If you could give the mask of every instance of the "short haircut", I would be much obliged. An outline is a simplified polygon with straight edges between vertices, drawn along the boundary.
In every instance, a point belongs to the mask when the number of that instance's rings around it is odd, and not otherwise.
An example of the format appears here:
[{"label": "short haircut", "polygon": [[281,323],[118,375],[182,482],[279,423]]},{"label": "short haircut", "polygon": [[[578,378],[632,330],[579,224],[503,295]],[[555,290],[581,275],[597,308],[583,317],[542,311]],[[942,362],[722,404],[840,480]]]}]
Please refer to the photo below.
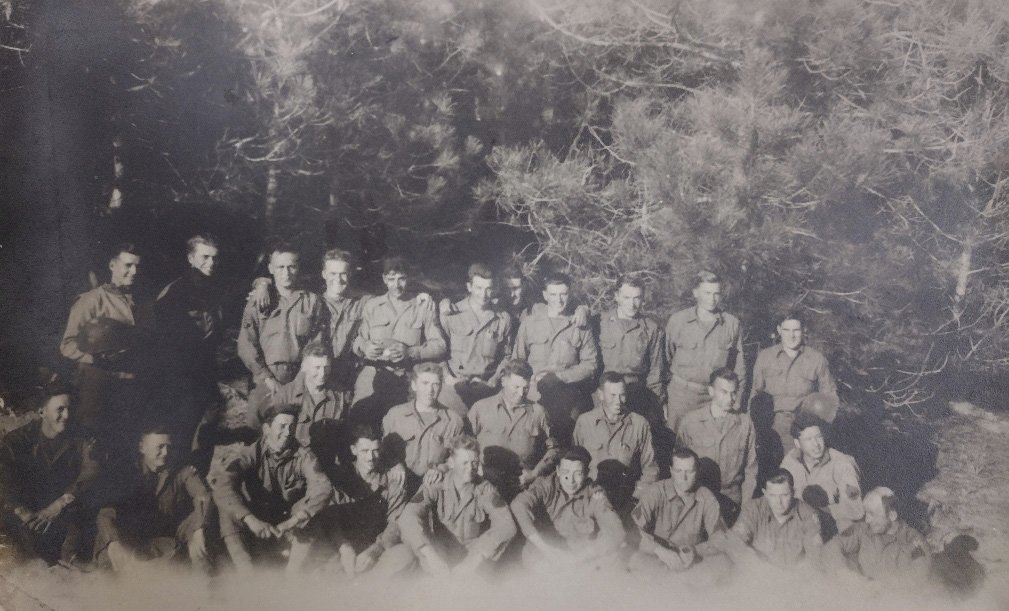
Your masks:
[{"label": "short haircut", "polygon": [[445,447],[448,450],[449,456],[454,456],[460,451],[466,450],[475,452],[479,457],[480,453],[480,445],[476,438],[465,434],[458,435],[449,440]]},{"label": "short haircut", "polygon": [[564,285],[570,289],[572,285],[572,278],[566,274],[554,272],[546,275],[543,280],[543,285],[544,289],[552,285]]},{"label": "short haircut", "polygon": [[281,241],[273,244],[268,253],[268,260],[272,260],[272,257],[276,254],[283,254],[287,253],[292,254],[299,258],[300,258],[300,253],[294,245],[288,242]]},{"label": "short haircut", "polygon": [[739,382],[739,377],[733,370],[727,367],[720,367],[713,371],[709,378],[709,385],[713,386],[716,380],[721,379],[734,383],[738,388]]},{"label": "short haircut", "polygon": [[697,289],[702,283],[720,283],[721,281],[719,276],[712,272],[704,270],[697,273],[693,279],[692,289]]},{"label": "short haircut", "polygon": [[326,262],[331,261],[343,262],[348,264],[348,266],[352,266],[353,262],[353,257],[349,252],[339,249],[332,249],[325,252],[323,256],[323,265],[324,267]]},{"label": "short haircut", "polygon": [[155,419],[143,423],[140,428],[138,438],[137,436],[138,441],[142,440],[149,435],[171,435],[171,431],[165,422],[161,420]]},{"label": "short haircut", "polygon": [[777,484],[788,483],[793,493],[795,489],[794,479],[791,473],[787,469],[779,468],[770,475],[765,484],[765,490],[767,485],[772,484]]},{"label": "short haircut", "polygon": [[115,245],[113,249],[109,251],[109,255],[108,260],[110,263],[117,258],[123,253],[134,255],[139,257],[140,254],[137,248],[133,243],[127,242],[123,242]]},{"label": "short haircut", "polygon": [[512,375],[517,375],[527,381],[533,377],[533,369],[526,361],[519,359],[509,359],[503,362],[500,372],[500,379],[504,379]]},{"label": "short haircut", "polygon": [[684,460],[687,459],[693,459],[696,467],[700,457],[692,449],[685,447],[679,447],[672,454],[670,464],[672,464],[673,460],[678,459]]},{"label": "short haircut", "polygon": [[204,245],[212,247],[216,249],[219,248],[216,239],[212,236],[208,234],[196,234],[187,241],[187,255],[191,255],[195,253],[197,246]]},{"label": "short haircut", "polygon": [[39,387],[36,395],[39,408],[44,407],[53,397],[65,395],[69,396],[73,396],[73,387],[62,379],[54,377]]},{"label": "short haircut", "polygon": [[639,276],[623,275],[616,280],[614,291],[618,292],[624,285],[640,289],[643,293],[645,290],[645,284],[643,279]]},{"label": "short haircut", "polygon": [[802,329],[806,328],[805,316],[800,311],[795,309],[792,309],[780,314],[777,319],[777,325],[780,325],[784,322],[790,320],[795,320],[799,322]]},{"label": "short haircut", "polygon": [[791,437],[798,439],[804,430],[811,427],[819,427],[821,434],[826,435],[829,426],[827,422],[817,415],[806,411],[800,410],[795,416],[790,426],[790,433]]},{"label": "short haircut", "polygon": [[472,282],[475,277],[479,277],[488,280],[494,281],[495,277],[490,267],[482,263],[474,263],[468,268],[467,275],[468,281]]},{"label": "short haircut", "polygon": [[438,374],[439,380],[444,380],[444,372],[440,364],[429,361],[418,363],[410,370],[410,381],[416,381],[421,374],[428,373]]},{"label": "short haircut", "polygon": [[375,441],[381,441],[381,436],[378,432],[375,427],[369,424],[359,423],[352,428],[349,439],[351,445],[356,444],[359,440],[364,439]]},{"label": "short haircut", "polygon": [[303,361],[310,357],[320,357],[329,358],[329,351],[320,343],[314,342],[307,345],[303,350],[301,360]]},{"label": "short haircut", "polygon": [[383,268],[382,275],[384,276],[392,273],[396,273],[408,276],[410,275],[409,267],[406,260],[402,257],[388,257],[383,262]]},{"label": "short haircut", "polygon": [[525,275],[522,270],[518,265],[509,265],[502,270],[500,276],[503,280],[516,279],[523,281],[525,280]]},{"label": "short haircut", "polygon": [[606,383],[614,384],[618,383],[622,384],[626,384],[625,378],[623,374],[618,373],[611,371],[607,371],[602,374],[599,383],[599,388],[603,388]]},{"label": "short haircut", "polygon": [[591,456],[587,449],[581,446],[571,446],[562,453],[559,460],[576,461],[582,463],[584,469],[588,470],[591,463]]},{"label": "short haircut", "polygon": [[290,415],[296,418],[300,411],[300,405],[289,403],[283,403],[281,404],[271,404],[261,411],[261,422],[266,425],[271,425],[275,418],[281,415]]},{"label": "short haircut", "polygon": [[896,512],[896,495],[892,489],[885,487],[876,487],[865,495],[863,502],[874,500],[878,498],[884,510],[888,515],[891,511]]}]

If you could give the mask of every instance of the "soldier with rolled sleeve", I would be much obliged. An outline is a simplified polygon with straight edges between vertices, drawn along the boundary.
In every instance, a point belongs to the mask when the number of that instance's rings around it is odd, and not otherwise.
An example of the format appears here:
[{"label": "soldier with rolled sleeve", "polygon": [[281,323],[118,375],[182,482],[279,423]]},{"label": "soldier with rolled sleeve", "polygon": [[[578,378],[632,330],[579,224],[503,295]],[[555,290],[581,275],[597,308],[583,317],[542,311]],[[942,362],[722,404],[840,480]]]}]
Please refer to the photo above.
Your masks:
[{"label": "soldier with rolled sleeve", "polygon": [[442,404],[463,416],[475,402],[494,394],[498,379],[496,371],[504,358],[510,354],[515,329],[511,315],[496,306],[493,302],[496,280],[490,268],[482,264],[472,264],[468,271],[467,298],[453,304],[441,315],[441,322],[448,341],[448,355],[446,365],[446,375],[439,400]]},{"label": "soldier with rolled sleeve", "polygon": [[814,393],[822,393],[837,400],[837,391],[835,381],[829,370],[826,358],[818,351],[805,345],[805,326],[802,315],[796,312],[789,312],[782,317],[777,326],[780,342],[759,352],[754,365],[751,395],[751,405],[755,396],[762,394],[769,395],[773,404],[773,429],[778,435],[781,445],[781,452],[770,458],[774,463],[778,463],[791,446],[790,425],[804,398]]},{"label": "soldier with rolled sleeve", "polygon": [[722,505],[722,516],[728,524],[732,524],[741,506],[752,499],[757,482],[758,465],[756,455],[756,433],[749,416],[735,411],[739,382],[735,372],[727,368],[719,368],[711,374],[709,385],[710,402],[707,406],[691,411],[680,421],[677,433],[677,446],[691,448],[700,458],[699,469],[701,482],[715,493]]},{"label": "soldier with rolled sleeve", "polygon": [[562,442],[569,439],[573,422],[588,404],[588,393],[585,387],[595,377],[598,355],[596,341],[589,328],[578,326],[573,314],[569,314],[571,278],[563,274],[552,274],[545,278],[543,295],[546,302],[546,308],[534,308],[525,318],[519,326],[512,357],[529,362],[534,372],[533,385],[529,395],[546,409],[557,436]]},{"label": "soldier with rolled sleeve", "polygon": [[417,559],[425,572],[436,575],[451,572],[457,574],[470,574],[487,568],[499,558],[504,550],[518,532],[510,509],[493,486],[479,478],[480,446],[474,438],[462,435],[449,441],[448,473],[436,483],[424,485],[403,511],[399,521],[403,541]]},{"label": "soldier with rolled sleeve", "polygon": [[251,297],[244,310],[237,346],[238,355],[253,376],[253,386],[249,396],[248,425],[254,429],[259,429],[257,407],[269,404],[268,397],[278,391],[282,385],[291,382],[297,374],[301,361],[302,351],[309,343],[322,341],[326,329],[324,307],[318,296],[298,287],[299,256],[292,246],[280,243],[271,250],[269,264],[273,284],[269,288],[270,298],[265,308],[258,307],[256,299]]},{"label": "soldier with rolled sleeve", "polygon": [[253,557],[277,555],[288,549],[287,571],[294,574],[301,568],[318,533],[313,518],[332,501],[333,487],[310,449],[299,445],[293,433],[301,406],[288,404],[271,404],[261,412],[261,438],[251,445],[236,444],[221,451],[212,464],[208,478],[220,516],[221,536],[238,572],[247,573],[253,568]]},{"label": "soldier with rolled sleeve", "polygon": [[554,474],[538,478],[530,487],[518,495],[511,503],[512,511],[526,540],[522,554],[523,564],[532,571],[540,573],[553,567],[580,566],[591,568],[612,568],[619,563],[618,550],[626,535],[621,520],[610,504],[604,490],[588,478],[591,455],[583,448],[576,446],[564,451]]},{"label": "soldier with rolled sleeve", "polygon": [[501,391],[494,396],[475,402],[467,417],[472,431],[483,449],[484,477],[493,484],[508,502],[519,492],[539,477],[547,475],[554,466],[560,445],[553,436],[545,410],[538,404],[527,399],[533,369],[523,361],[513,359],[504,362],[500,369]]},{"label": "soldier with rolled sleeve", "polygon": [[679,420],[686,414],[701,407],[707,401],[709,376],[717,368],[728,367],[735,371],[740,382],[740,388],[745,388],[745,370],[741,326],[738,318],[720,309],[722,283],[715,273],[703,271],[696,276],[692,293],[697,305],[672,314],[666,326],[666,358],[669,365],[670,378],[668,383],[666,419],[668,428],[673,431],[677,430]]},{"label": "soldier with rolled sleeve", "polygon": [[446,354],[446,341],[438,320],[437,308],[430,299],[422,301],[419,296],[409,291],[410,274],[405,260],[394,256],[383,263],[383,280],[388,290],[384,295],[372,298],[364,305],[359,331],[353,346],[354,351],[363,361],[355,385],[353,409],[356,417],[372,424],[380,423],[390,407],[405,402],[408,397],[407,372],[416,364],[426,362],[441,362]]}]

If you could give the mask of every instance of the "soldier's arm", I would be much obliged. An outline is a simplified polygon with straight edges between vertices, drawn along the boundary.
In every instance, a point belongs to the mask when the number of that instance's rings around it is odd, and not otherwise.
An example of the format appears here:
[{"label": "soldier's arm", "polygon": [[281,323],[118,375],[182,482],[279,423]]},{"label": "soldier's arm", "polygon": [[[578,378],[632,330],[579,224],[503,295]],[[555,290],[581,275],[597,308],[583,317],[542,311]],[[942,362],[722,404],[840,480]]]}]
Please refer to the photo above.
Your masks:
[{"label": "soldier's arm", "polygon": [[641,553],[654,555],[659,544],[654,537],[655,520],[654,501],[649,495],[643,495],[631,513],[631,517],[640,536],[639,549]]},{"label": "soldier's arm", "polygon": [[821,355],[817,368],[816,375],[818,390],[821,393],[828,394],[836,399],[838,397],[836,384],[835,380],[830,371],[828,363],[825,357]]},{"label": "soldier's arm", "polygon": [[447,343],[444,332],[439,324],[436,307],[432,302],[428,302],[422,314],[423,322],[424,342],[418,346],[407,347],[407,356],[414,361],[436,361],[446,356],[447,352]]},{"label": "soldier's arm", "polygon": [[425,547],[433,547],[430,533],[426,528],[437,499],[436,492],[427,486],[422,486],[411,501],[405,506],[398,520],[402,540],[416,553],[420,553]]},{"label": "soldier's arm", "polygon": [[657,397],[661,398],[665,390],[664,382],[668,366],[665,359],[665,335],[661,328],[657,328],[656,332],[652,338],[648,347],[649,357],[649,369],[646,380],[646,385]]},{"label": "soldier's arm", "polygon": [[310,450],[305,450],[302,455],[300,463],[302,473],[306,480],[306,495],[296,503],[291,512],[293,515],[300,511],[310,518],[314,516],[322,509],[328,505],[333,497],[333,488],[331,482],[322,470],[316,457]]},{"label": "soldier's arm", "polygon": [[188,466],[180,470],[177,476],[181,482],[192,503],[193,510],[179,525],[176,532],[179,540],[190,541],[194,533],[198,530],[204,529],[208,525],[212,500],[210,490],[192,466]]},{"label": "soldier's arm", "polygon": [[655,456],[652,437],[650,429],[646,426],[642,429],[641,439],[639,443],[639,458],[641,469],[641,476],[635,486],[635,492],[634,494],[637,498],[647,486],[657,481],[659,472],[659,467]]},{"label": "soldier's arm", "polygon": [[753,398],[760,392],[764,391],[766,387],[766,367],[764,363],[763,353],[758,353],[758,355],[755,362],[752,375],[753,377],[751,391],[749,399],[752,403]]},{"label": "soldier's arm", "polygon": [[376,551],[383,551],[392,547],[401,541],[401,535],[398,520],[402,514],[407,502],[405,483],[405,468],[401,465],[397,465],[392,468],[402,471],[390,486],[387,496],[387,508],[386,512],[387,522],[386,527],[376,540],[372,547],[376,547]]},{"label": "soldier's arm", "polygon": [[371,341],[370,330],[368,302],[362,304],[360,320],[357,329],[357,333],[353,341],[352,351],[360,358],[365,358],[365,354],[364,349],[366,344]]},{"label": "soldier's arm", "polygon": [[21,505],[21,500],[16,492],[16,484],[20,479],[15,466],[15,450],[9,445],[7,437],[0,444],[0,509],[5,514],[9,514],[18,508],[29,511]]},{"label": "soldier's arm", "polygon": [[548,420],[546,416],[545,411],[537,410],[536,416],[539,423],[539,427],[545,437],[545,452],[532,471],[536,477],[543,476],[551,472],[555,467],[561,452],[561,447],[559,441],[554,437]]},{"label": "soldier's arm", "polygon": [[595,541],[586,550],[586,555],[589,559],[606,555],[616,551],[624,541],[625,535],[623,524],[619,516],[612,507],[604,492],[600,490],[594,493],[590,505],[590,510],[596,521],[599,531]]},{"label": "soldier's arm", "polygon": [[743,350],[743,339],[742,326],[740,321],[737,331],[735,345],[736,356],[734,366],[734,370],[739,379],[739,383],[738,387],[741,391],[737,394],[736,403],[737,407],[741,405],[742,397],[742,392],[746,387],[747,380],[744,353]]},{"label": "soldier's arm", "polygon": [[535,525],[535,508],[543,502],[543,487],[540,481],[536,481],[530,486],[515,497],[511,504],[511,509],[519,528],[524,536],[540,549],[545,543]]},{"label": "soldier's arm", "polygon": [[81,467],[77,477],[68,487],[64,492],[65,495],[69,495],[75,499],[79,499],[86,493],[92,489],[96,481],[100,470],[98,462],[94,458],[93,451],[94,443],[91,441],[85,441],[80,443],[79,447]]},{"label": "soldier's arm", "polygon": [[563,382],[570,383],[580,382],[592,378],[595,374],[599,357],[596,340],[590,330],[581,328],[578,332],[581,336],[581,345],[578,352],[578,363],[571,367],[556,371],[555,375]]},{"label": "soldier's arm", "polygon": [[237,352],[239,357],[258,382],[273,377],[267,366],[260,344],[259,327],[256,308],[250,300],[247,304],[243,313],[241,326],[237,342]]},{"label": "soldier's arm", "polygon": [[802,523],[803,533],[803,546],[805,553],[805,560],[811,563],[818,564],[822,561],[822,555],[823,543],[821,524],[819,516],[815,510],[811,510],[809,518]]},{"label": "soldier's arm", "polygon": [[746,503],[752,500],[756,487],[758,471],[758,466],[755,441],[756,437],[755,430],[748,416],[744,414],[742,418],[748,425],[746,456],[746,463],[744,469],[744,476],[741,488],[742,498],[741,502]]},{"label": "soldier's arm", "polygon": [[668,321],[665,328],[664,356],[664,360],[671,373],[671,368],[675,357],[677,346],[676,347],[677,329],[673,314]]},{"label": "soldier's arm", "polygon": [[512,358],[527,361],[528,359],[528,346],[525,337],[527,333],[528,325],[526,321],[522,321],[518,326],[515,338],[513,342],[512,355],[511,353]]},{"label": "soldier's arm", "polygon": [[709,538],[695,547],[696,551],[703,556],[715,552],[722,550],[724,547],[724,540],[727,528],[721,514],[717,501],[705,504],[704,510],[702,513],[702,525]]},{"label": "soldier's arm", "polygon": [[856,522],[864,518],[864,506],[862,502],[862,497],[859,474],[856,465],[852,462],[845,461],[836,467],[835,477],[839,498],[833,509],[835,519],[839,521],[844,520],[851,522]]},{"label": "soldier's arm", "polygon": [[94,359],[92,355],[84,352],[79,347],[78,338],[85,324],[97,316],[97,300],[90,295],[83,295],[71,307],[66,328],[60,346],[60,352],[66,358],[77,363],[94,364]]},{"label": "soldier's arm", "polygon": [[97,514],[96,521],[97,531],[94,544],[94,555],[96,556],[106,549],[112,543],[120,540],[120,535],[117,526],[117,509],[113,506],[109,505],[100,508]]},{"label": "soldier's arm", "polygon": [[480,536],[470,549],[470,557],[474,554],[485,560],[496,560],[507,545],[517,534],[517,528],[514,519],[508,506],[493,486],[483,486],[483,492],[478,500],[481,504],[490,521],[490,528]]},{"label": "soldier's arm", "polygon": [[237,521],[241,521],[251,513],[241,493],[241,480],[244,473],[251,468],[255,451],[254,446],[236,446],[226,449],[232,453],[223,460],[214,460],[208,475],[208,480],[212,493],[213,500],[221,514],[232,517]]}]

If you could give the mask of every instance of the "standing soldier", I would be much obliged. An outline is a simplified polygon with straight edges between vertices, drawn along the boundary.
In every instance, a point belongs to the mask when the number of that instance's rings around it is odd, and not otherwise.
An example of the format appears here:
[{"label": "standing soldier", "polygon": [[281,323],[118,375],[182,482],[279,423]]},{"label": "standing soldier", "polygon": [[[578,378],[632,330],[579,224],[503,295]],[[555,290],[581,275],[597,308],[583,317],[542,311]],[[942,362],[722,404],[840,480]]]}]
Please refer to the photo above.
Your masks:
[{"label": "standing soldier", "polygon": [[116,438],[121,440],[124,431],[135,423],[144,399],[140,379],[144,332],[150,325],[150,316],[139,308],[132,291],[141,259],[133,244],[123,243],[115,248],[108,264],[111,272],[110,282],[82,294],[71,308],[66,329],[60,347],[62,355],[78,365],[79,401],[79,418],[83,426],[98,437],[100,454],[104,455]]},{"label": "standing soldier", "polygon": [[253,387],[249,395],[248,424],[254,429],[258,428],[257,407],[269,403],[268,396],[278,391],[282,385],[293,380],[299,369],[303,348],[312,341],[321,341],[325,330],[323,306],[318,296],[298,287],[299,255],[291,246],[279,245],[271,250],[269,268],[273,279],[267,308],[258,307],[255,299],[251,298],[245,308],[237,344],[238,355],[253,375]]},{"label": "standing soldier", "polygon": [[328,309],[328,326],[331,352],[333,357],[331,378],[333,389],[342,394],[344,402],[349,406],[353,398],[353,392],[358,370],[359,361],[353,347],[360,325],[364,304],[370,299],[370,295],[351,292],[348,288],[352,271],[352,259],[349,252],[334,249],[326,252],[323,258],[322,276],[326,285],[322,300]]},{"label": "standing soldier", "polygon": [[587,393],[583,386],[591,381],[596,372],[598,353],[595,339],[589,329],[578,327],[572,314],[568,314],[571,278],[563,274],[551,274],[545,278],[543,295],[547,307],[535,309],[520,323],[512,357],[529,362],[534,372],[530,398],[537,400],[546,409],[557,438],[563,441],[569,439],[573,422],[586,402]]},{"label": "standing soldier", "polygon": [[726,366],[734,370],[740,382],[740,389],[745,387],[745,372],[740,321],[734,316],[721,310],[721,281],[714,273],[703,271],[696,276],[693,291],[696,306],[679,311],[671,316],[666,326],[666,349],[670,370],[670,379],[667,391],[667,427],[675,432],[679,421],[685,414],[700,407],[707,400],[709,375],[716,369]]},{"label": "standing soldier", "polygon": [[448,342],[448,356],[445,379],[439,399],[442,404],[464,416],[475,401],[494,395],[497,379],[496,370],[504,358],[510,354],[514,330],[511,315],[495,307],[492,300],[495,289],[494,275],[486,265],[474,264],[468,269],[467,298],[455,303],[441,318]]},{"label": "standing soldier", "polygon": [[383,281],[387,288],[386,294],[370,299],[363,308],[361,324],[353,348],[355,353],[363,359],[363,366],[356,380],[353,407],[358,417],[369,423],[378,424],[390,407],[405,402],[408,397],[407,373],[414,364],[431,361],[440,362],[446,355],[446,341],[438,321],[436,305],[430,299],[421,301],[418,295],[408,292],[409,276],[406,262],[400,257],[386,259],[383,268]]},{"label": "standing soldier", "polygon": [[800,314],[791,311],[782,317],[777,327],[780,343],[763,350],[758,354],[754,367],[751,400],[760,393],[765,393],[772,398],[774,412],[773,429],[778,434],[781,444],[781,452],[769,458],[770,462],[777,463],[791,446],[790,426],[804,397],[819,392],[831,397],[836,401],[837,395],[835,382],[830,373],[826,359],[820,352],[804,344],[804,323]]}]

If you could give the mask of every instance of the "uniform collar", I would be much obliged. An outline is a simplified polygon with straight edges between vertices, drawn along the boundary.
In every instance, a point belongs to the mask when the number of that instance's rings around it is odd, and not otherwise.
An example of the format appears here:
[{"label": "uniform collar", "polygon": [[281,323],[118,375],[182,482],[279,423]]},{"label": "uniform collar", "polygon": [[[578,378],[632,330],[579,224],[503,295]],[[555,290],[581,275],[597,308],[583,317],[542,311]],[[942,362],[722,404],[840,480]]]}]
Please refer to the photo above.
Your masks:
[{"label": "uniform collar", "polygon": [[[688,310],[689,314],[685,322],[700,322],[697,306],[696,305]],[[723,314],[722,310],[718,309],[714,313],[716,320],[716,324],[721,324],[723,321]]]},{"label": "uniform collar", "polygon": [[513,411],[517,412],[520,411],[525,412],[531,407],[532,403],[528,398],[521,403],[515,406],[513,409],[509,407],[503,397],[503,392],[498,392],[497,397],[496,406],[509,412]]},{"label": "uniform collar", "polygon": [[[781,356],[782,354],[786,354],[782,343],[780,342],[776,345],[776,349],[775,356]],[[796,350],[796,359],[803,354],[805,347],[805,343],[800,344]]]},{"label": "uniform collar", "polygon": [[665,496],[668,501],[675,501],[677,500],[686,506],[693,506],[696,502],[696,492],[698,484],[696,482],[694,491],[690,492],[685,496],[678,493],[672,481],[670,480],[664,480],[663,484]]},{"label": "uniform collar", "polygon": [[607,417],[602,407],[597,407],[588,413],[594,413],[593,419],[595,423],[604,422],[606,423],[621,424],[627,421],[630,417],[631,412],[627,410],[615,421],[610,421]]},{"label": "uniform collar", "polygon": [[829,463],[831,459],[831,448],[826,448],[825,452],[818,462],[812,465],[807,465],[802,456],[801,451],[797,448],[793,448],[792,452],[795,452],[795,457],[797,462],[806,468],[807,471],[811,471],[815,468],[819,468]]}]

